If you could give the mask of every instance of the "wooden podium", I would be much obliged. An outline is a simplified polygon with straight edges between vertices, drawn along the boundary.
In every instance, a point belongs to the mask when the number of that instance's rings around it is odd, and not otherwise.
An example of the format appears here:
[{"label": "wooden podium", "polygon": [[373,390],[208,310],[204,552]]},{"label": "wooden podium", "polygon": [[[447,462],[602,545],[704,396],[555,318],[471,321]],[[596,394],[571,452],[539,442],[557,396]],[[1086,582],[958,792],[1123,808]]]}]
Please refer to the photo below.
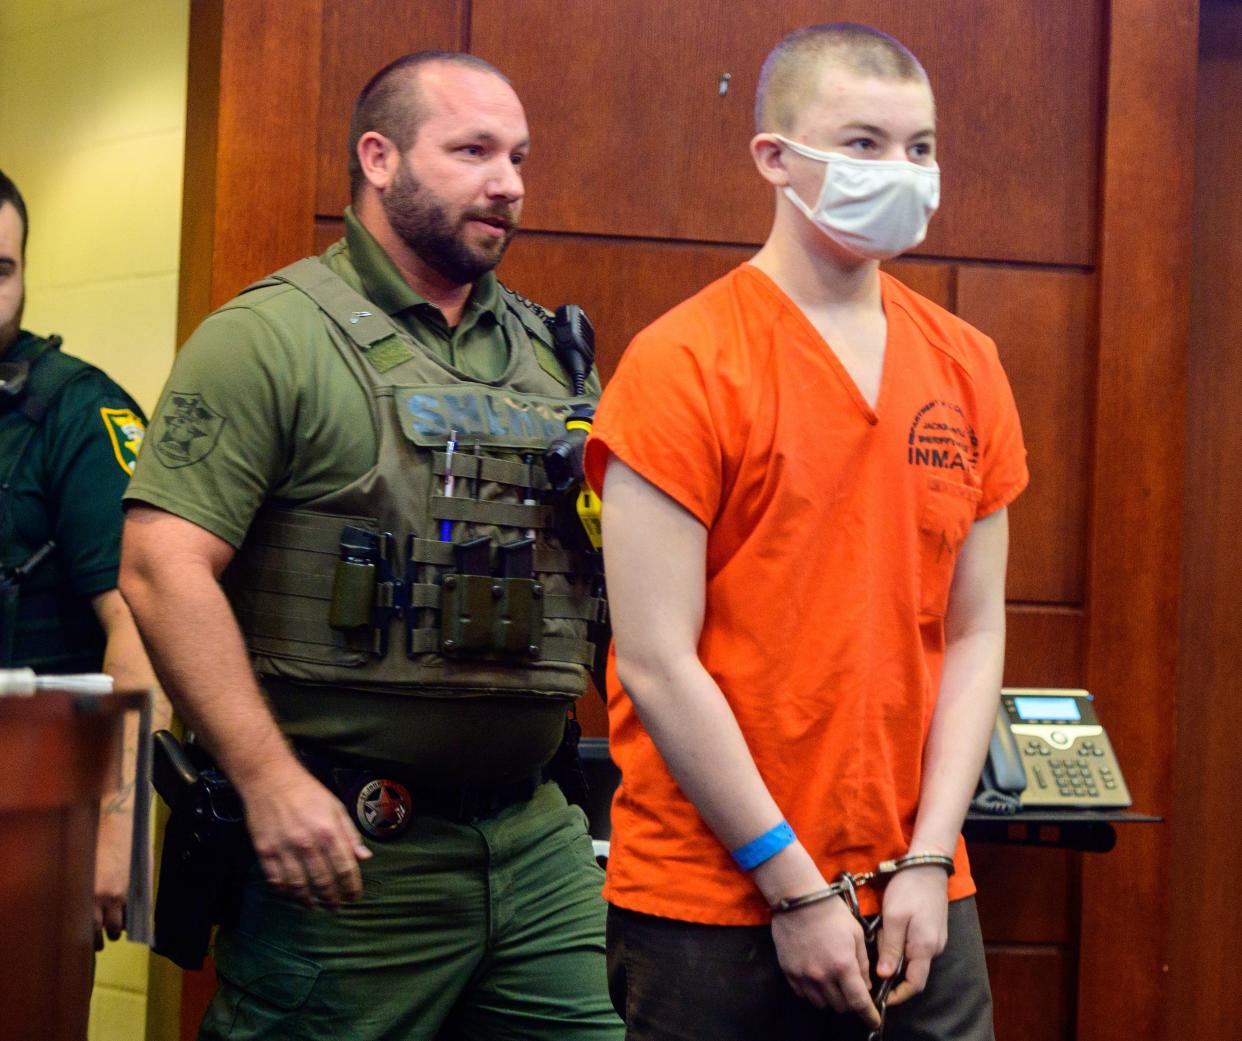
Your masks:
[{"label": "wooden podium", "polygon": [[15,1041],[84,1041],[87,1035],[93,951],[93,880],[99,804],[107,783],[108,747],[119,739],[125,711],[142,707],[143,694],[76,695],[46,690],[29,697],[0,697],[0,921],[4,924],[0,955],[0,1034]]}]

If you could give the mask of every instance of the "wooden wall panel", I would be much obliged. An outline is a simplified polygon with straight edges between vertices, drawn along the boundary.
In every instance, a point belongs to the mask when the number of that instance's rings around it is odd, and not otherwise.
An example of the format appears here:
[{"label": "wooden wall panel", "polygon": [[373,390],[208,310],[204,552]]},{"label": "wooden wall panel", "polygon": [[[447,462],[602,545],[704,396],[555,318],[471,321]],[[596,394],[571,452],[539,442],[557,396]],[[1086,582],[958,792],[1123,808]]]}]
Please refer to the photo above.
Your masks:
[{"label": "wooden wall panel", "polygon": [[[766,227],[769,195],[746,155],[756,62],[732,70],[737,78],[723,98],[718,90],[728,43],[755,31],[749,20],[769,13],[765,4],[733,4],[726,16],[723,0],[657,5],[644,0],[615,0],[605,5],[564,0],[527,0],[518,6],[504,0],[472,0],[471,48],[509,74],[526,107],[532,131],[532,157],[526,169],[530,196],[524,220],[531,229],[728,242],[760,242]],[[775,24],[768,20],[761,33],[775,37]]]},{"label": "wooden wall panel", "polygon": [[[1152,142],[1189,136],[1194,125],[1198,0],[1112,0],[1108,62],[1099,283],[1099,331],[1088,583],[1088,686],[1096,695],[1138,810],[1167,815],[1171,807],[1182,515],[1193,148],[1167,149],[1152,163]],[[1165,933],[1173,864],[1168,827],[1131,827],[1119,833],[1117,848],[1107,857],[1084,860],[1077,1031],[1083,1039],[1159,1036],[1164,1015],[1158,981],[1166,963]]]},{"label": "wooden wall panel", "polygon": [[432,49],[465,50],[467,0],[394,3],[389,0],[324,0],[317,152],[316,214],[337,216],[349,202],[347,163],[348,157],[348,130],[353,101],[371,76],[387,63],[409,52]]},{"label": "wooden wall panel", "polygon": [[1077,854],[1050,848],[1029,848],[971,841],[968,849],[972,874],[977,886],[977,904],[983,933],[989,944],[1022,943],[1039,943],[1059,945],[1068,949],[1076,942],[1077,912],[1076,894]]},{"label": "wooden wall panel", "polygon": [[1085,685],[1086,667],[1085,663],[1086,619],[1082,609],[1044,605],[1011,604],[1007,608],[1007,635],[1004,683],[1011,686],[1080,687]]},{"label": "wooden wall panel", "polygon": [[[1032,1041],[1036,1039],[1060,1040],[1074,1038],[1072,987],[1075,965],[1072,957],[1059,948],[1020,945],[987,948],[987,960],[993,996],[996,1041]],[[1137,1038],[1142,1036],[1128,1033],[1120,1036]],[[1093,1037],[1084,1037],[1082,1041],[1097,1041]]]},{"label": "wooden wall panel", "polygon": [[331,244],[344,235],[344,221],[342,217],[327,217],[317,216],[314,225],[313,240],[315,253],[320,254]]},{"label": "wooden wall panel", "polygon": [[176,343],[183,344],[200,320],[212,309],[213,264],[215,260],[213,241],[216,234],[216,171],[219,146],[219,114],[223,4],[191,3],[187,72],[188,94],[183,184]]},{"label": "wooden wall panel", "polygon": [[[535,147],[529,169],[528,228],[582,233],[758,243],[765,236],[771,213],[771,192],[757,177],[747,153],[755,86],[763,57],[786,31],[827,18],[864,21],[896,34],[925,60],[939,97],[941,150],[946,169],[944,207],[920,253],[1088,265],[1093,255],[1101,4],[1017,0],[996,4],[949,0],[915,5],[898,0],[842,0],[828,7],[814,0],[705,1],[657,6],[645,0],[616,0],[606,5],[560,0],[473,0],[471,49],[508,72],[527,107]],[[723,73],[730,74],[727,95],[718,91]]]},{"label": "wooden wall panel", "polygon": [[957,312],[996,340],[1017,403],[1027,444],[1031,484],[1011,509],[1011,543],[1008,593],[1011,598],[1024,601],[1081,604],[1084,598],[1086,516],[1090,477],[1091,381],[1095,343],[1092,276],[1080,272],[965,265],[958,271]]},{"label": "wooden wall panel", "polygon": [[1242,514],[1242,440],[1238,429],[1242,414],[1242,270],[1242,202],[1236,173],[1242,164],[1242,143],[1237,134],[1238,105],[1242,95],[1242,4],[1234,0],[1205,0],[1201,7],[1193,271],[1186,452],[1187,465],[1177,753],[1175,763],[1173,842],[1178,864],[1193,867],[1179,872],[1171,896],[1168,992],[1169,1021],[1183,1038],[1242,1038],[1242,997],[1235,986],[1204,988],[1220,968],[1236,961],[1235,938],[1242,933],[1242,901],[1237,898],[1237,880],[1242,877],[1242,834],[1234,823],[1238,801],[1238,737],[1242,732],[1242,568],[1239,564],[1239,519]]},{"label": "wooden wall panel", "polygon": [[321,0],[202,0],[192,6],[187,123],[186,189],[183,201],[183,266],[178,324],[185,336],[210,309],[220,306],[250,282],[311,251],[315,180],[313,157],[316,142]]}]

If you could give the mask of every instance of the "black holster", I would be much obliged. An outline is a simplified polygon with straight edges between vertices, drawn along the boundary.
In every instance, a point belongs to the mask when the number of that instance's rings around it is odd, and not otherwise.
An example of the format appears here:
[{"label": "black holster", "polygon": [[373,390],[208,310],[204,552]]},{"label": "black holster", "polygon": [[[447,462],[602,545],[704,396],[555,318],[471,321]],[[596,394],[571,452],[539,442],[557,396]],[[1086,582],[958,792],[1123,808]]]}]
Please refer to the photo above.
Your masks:
[{"label": "black holster", "polygon": [[554,781],[561,789],[568,803],[585,808],[588,804],[589,787],[579,752],[581,726],[574,714],[567,716],[565,729],[561,743],[552,759],[544,768],[543,772],[546,779]]},{"label": "black holster", "polygon": [[231,783],[196,745],[184,747],[168,731],[154,734],[153,779],[155,787],[171,811],[164,836],[155,909],[155,940],[151,949],[185,969],[200,970],[215,926],[235,924],[239,913],[242,884],[255,858],[238,796]]}]

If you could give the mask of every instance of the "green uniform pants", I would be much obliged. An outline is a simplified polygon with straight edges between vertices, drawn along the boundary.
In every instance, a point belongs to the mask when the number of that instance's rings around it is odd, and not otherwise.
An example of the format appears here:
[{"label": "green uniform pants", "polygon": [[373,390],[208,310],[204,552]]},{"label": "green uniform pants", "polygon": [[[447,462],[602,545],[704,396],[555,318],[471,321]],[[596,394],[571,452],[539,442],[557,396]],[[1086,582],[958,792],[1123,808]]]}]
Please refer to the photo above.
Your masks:
[{"label": "green uniform pants", "polygon": [[581,810],[568,805],[555,784],[544,784],[529,802],[509,807],[494,818],[466,825],[416,813],[409,829],[393,842],[369,842],[375,856],[362,864],[364,897],[334,914],[273,896],[256,873],[248,883],[239,924],[218,936],[215,954],[220,986],[202,1022],[198,1039],[345,1039],[355,1041],[619,1041],[625,1032],[608,999],[604,953],[605,906],[600,895],[603,874],[594,859]]}]

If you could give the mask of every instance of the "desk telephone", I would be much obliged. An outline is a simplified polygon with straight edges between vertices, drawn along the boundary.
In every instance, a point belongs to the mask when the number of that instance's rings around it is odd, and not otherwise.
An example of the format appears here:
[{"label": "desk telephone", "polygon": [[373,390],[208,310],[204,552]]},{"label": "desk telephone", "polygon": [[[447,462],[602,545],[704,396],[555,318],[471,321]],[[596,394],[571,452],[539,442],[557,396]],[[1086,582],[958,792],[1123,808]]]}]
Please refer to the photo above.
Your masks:
[{"label": "desk telephone", "polygon": [[1085,690],[1004,688],[1002,694],[981,786],[1018,798],[1022,809],[1122,809],[1131,806],[1131,799],[1112,746],[1094,711],[1092,695]]}]

